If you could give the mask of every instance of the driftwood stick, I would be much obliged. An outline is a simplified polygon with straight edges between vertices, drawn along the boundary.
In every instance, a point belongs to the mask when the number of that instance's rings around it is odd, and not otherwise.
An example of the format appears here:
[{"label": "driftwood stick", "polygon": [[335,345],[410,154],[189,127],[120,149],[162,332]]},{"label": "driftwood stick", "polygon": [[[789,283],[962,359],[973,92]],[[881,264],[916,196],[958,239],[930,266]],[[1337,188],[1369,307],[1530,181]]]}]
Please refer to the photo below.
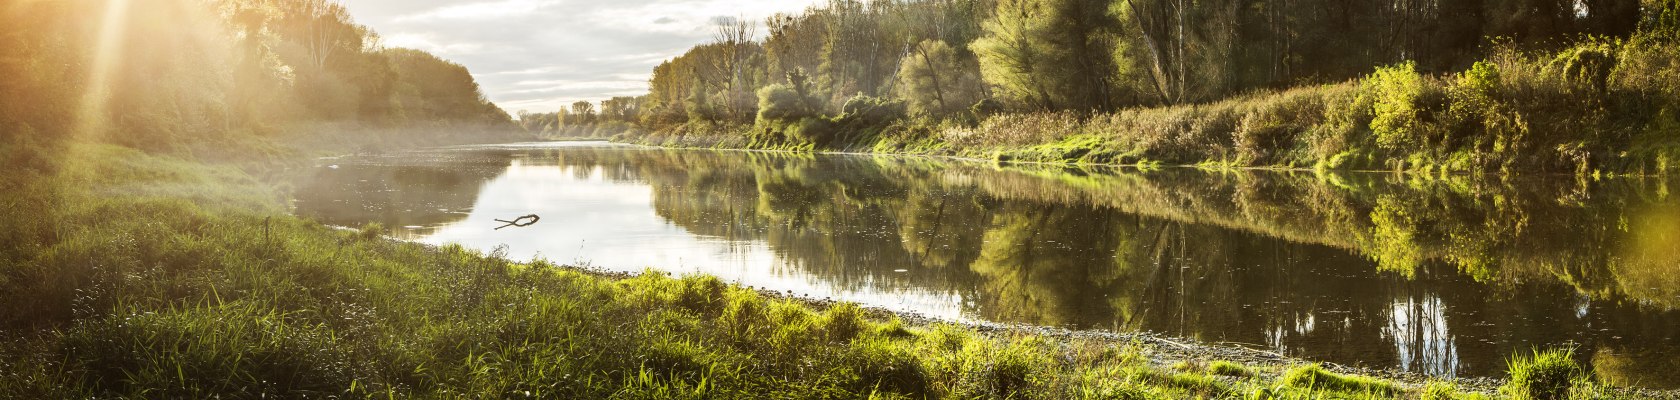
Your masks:
[{"label": "driftwood stick", "polygon": [[529,215],[521,216],[511,221],[498,219],[494,220],[505,224],[494,229],[497,230],[508,227],[526,227],[537,223],[541,218],[535,214],[531,214]]}]

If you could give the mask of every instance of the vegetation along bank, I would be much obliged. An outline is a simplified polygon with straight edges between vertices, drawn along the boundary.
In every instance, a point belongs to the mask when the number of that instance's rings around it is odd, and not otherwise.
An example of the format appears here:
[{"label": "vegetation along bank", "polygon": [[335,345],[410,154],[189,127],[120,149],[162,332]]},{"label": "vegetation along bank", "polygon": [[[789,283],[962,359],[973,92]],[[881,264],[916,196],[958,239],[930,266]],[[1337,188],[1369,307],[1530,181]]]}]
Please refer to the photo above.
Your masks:
[{"label": "vegetation along bank", "polygon": [[868,2],[834,0],[800,13],[769,18],[761,41],[751,26],[720,20],[715,39],[655,68],[648,95],[580,103],[556,112],[521,115],[525,129],[550,136],[614,136],[630,142],[675,146],[856,151],[950,155],[1006,161],[1493,173],[1672,174],[1680,140],[1679,4],[1671,0],[1615,0],[1573,3],[1543,0],[1391,3],[1359,1],[1266,1],[1182,4],[1171,0],[1005,0]]},{"label": "vegetation along bank", "polygon": [[386,240],[377,225],[346,231],[288,215],[288,178],[315,156],[387,146],[509,140],[512,121],[481,95],[464,68],[420,52],[368,46],[373,34],[331,3],[307,1],[171,0],[132,2],[71,0],[14,3],[0,11],[0,160],[0,317],[0,398],[409,397],[444,398],[972,398],[1607,398],[1652,395],[1609,388],[1559,351],[1516,355],[1511,379],[1497,388],[1371,377],[1317,365],[1169,356],[1158,340],[1093,339],[932,323],[909,323],[846,304],[818,305],[767,296],[706,277],[605,277],[540,262],[516,263],[493,254]]}]

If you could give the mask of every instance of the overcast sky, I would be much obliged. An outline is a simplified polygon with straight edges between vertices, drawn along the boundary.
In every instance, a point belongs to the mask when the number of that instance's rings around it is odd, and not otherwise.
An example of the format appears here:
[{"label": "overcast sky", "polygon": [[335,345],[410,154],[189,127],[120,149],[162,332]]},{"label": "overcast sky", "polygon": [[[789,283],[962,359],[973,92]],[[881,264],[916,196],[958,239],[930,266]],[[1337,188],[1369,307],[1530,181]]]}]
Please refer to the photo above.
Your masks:
[{"label": "overcast sky", "polygon": [[797,12],[820,0],[342,0],[359,23],[369,26],[382,35],[387,46],[421,49],[469,67],[489,98],[511,114],[523,110],[548,113],[577,100],[597,101],[614,96],[644,94],[653,66],[711,38],[711,21],[718,16],[742,16],[757,22],[776,12]]}]

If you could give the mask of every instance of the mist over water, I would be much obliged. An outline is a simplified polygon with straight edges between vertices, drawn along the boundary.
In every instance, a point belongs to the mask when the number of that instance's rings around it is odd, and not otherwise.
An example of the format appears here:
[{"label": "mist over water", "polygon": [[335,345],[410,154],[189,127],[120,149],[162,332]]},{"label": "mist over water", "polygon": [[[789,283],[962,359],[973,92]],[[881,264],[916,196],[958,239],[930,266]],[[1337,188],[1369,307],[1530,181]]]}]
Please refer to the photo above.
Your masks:
[{"label": "mist over water", "polygon": [[[1368,174],[1322,176],[1261,172],[1214,173],[1176,169],[1150,171],[1009,167],[908,158],[657,149],[596,143],[557,143],[453,148],[326,160],[296,196],[299,215],[347,227],[380,222],[404,239],[503,252],[513,260],[541,259],[622,271],[700,272],[748,285],[954,319],[1153,332],[1281,352],[1322,361],[1402,369],[1438,375],[1498,376],[1508,354],[1576,342],[1581,359],[1611,381],[1663,388],[1680,387],[1670,372],[1680,365],[1680,202],[1669,195],[1670,181],[1546,179],[1475,180]],[[495,228],[526,213],[542,216],[535,226]]]}]

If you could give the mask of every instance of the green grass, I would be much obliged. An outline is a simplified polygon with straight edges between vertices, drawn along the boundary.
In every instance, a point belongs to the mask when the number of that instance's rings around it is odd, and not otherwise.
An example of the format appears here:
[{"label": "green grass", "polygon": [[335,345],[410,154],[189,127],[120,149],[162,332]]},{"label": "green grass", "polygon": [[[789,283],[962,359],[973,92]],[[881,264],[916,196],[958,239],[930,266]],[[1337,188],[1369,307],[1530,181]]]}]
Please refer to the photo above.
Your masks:
[{"label": "green grass", "polygon": [[1227,361],[1215,361],[1208,365],[1208,371],[1213,374],[1241,378],[1246,378],[1258,375],[1254,370],[1240,364]]},{"label": "green grass", "polygon": [[1501,387],[1501,391],[1517,400],[1551,400],[1572,398],[1571,389],[1577,385],[1591,388],[1591,379],[1584,368],[1574,361],[1572,349],[1551,349],[1549,350],[1535,350],[1531,356],[1514,356],[1508,361],[1509,379],[1505,385]]},{"label": "green grass", "polygon": [[1177,371],[1159,366],[1146,346],[975,331],[954,325],[916,326],[848,304],[820,307],[774,298],[706,276],[672,277],[652,270],[629,278],[604,277],[538,262],[522,263],[454,246],[434,247],[387,240],[377,224],[344,231],[285,214],[281,192],[238,168],[201,163],[100,144],[66,144],[58,161],[33,158],[40,148],[9,143],[0,154],[17,172],[3,177],[7,242],[0,249],[0,334],[0,398],[210,397],[687,398],[1229,398],[1269,392],[1277,398],[1390,398],[1416,395],[1395,383],[1304,368],[1275,381],[1258,368],[1217,361],[1202,371]]},{"label": "green grass", "polygon": [[1490,399],[1489,396],[1479,393],[1464,393],[1459,391],[1454,385],[1444,382],[1429,382],[1423,389],[1419,397],[1420,400],[1483,400]]},{"label": "green grass", "polygon": [[1280,383],[1285,386],[1307,389],[1319,389],[1340,392],[1366,393],[1384,395],[1393,395],[1402,392],[1401,388],[1393,383],[1379,379],[1367,377],[1338,374],[1327,371],[1317,364],[1309,364],[1289,370],[1279,379]]}]

